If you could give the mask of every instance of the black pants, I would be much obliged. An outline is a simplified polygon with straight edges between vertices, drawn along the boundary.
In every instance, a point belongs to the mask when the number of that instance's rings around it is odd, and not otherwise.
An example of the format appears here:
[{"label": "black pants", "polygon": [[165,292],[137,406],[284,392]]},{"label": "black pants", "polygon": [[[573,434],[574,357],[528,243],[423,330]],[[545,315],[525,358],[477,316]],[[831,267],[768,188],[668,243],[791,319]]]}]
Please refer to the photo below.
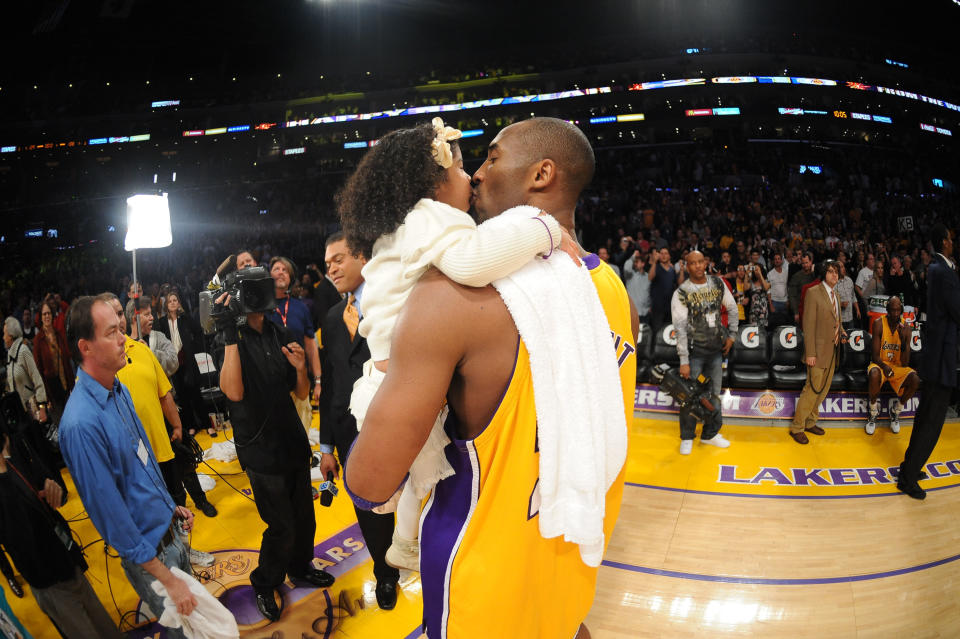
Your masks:
[{"label": "black pants", "polygon": [[[358,508],[354,506],[360,529],[374,563],[374,576],[378,582],[390,583],[397,582],[399,578],[399,570],[387,564],[385,558],[386,553],[392,542],[395,522],[394,513],[380,514]],[[342,447],[338,445],[337,449],[339,458],[345,460],[350,446]],[[346,461],[342,462],[345,470]],[[344,471],[341,477],[346,476]]]},{"label": "black pants", "polygon": [[186,454],[174,448],[175,458],[159,464],[160,468],[169,492],[175,503],[180,506],[185,506],[187,492],[194,503],[198,506],[207,502],[205,495],[201,487],[193,464]]},{"label": "black pants", "polygon": [[301,575],[308,569],[313,558],[314,538],[316,526],[311,487],[309,466],[305,464],[284,474],[259,473],[248,468],[246,472],[250,482],[259,515],[267,527],[262,537],[258,567],[250,575],[251,584],[257,592],[279,587],[287,575]]},{"label": "black pants", "polygon": [[918,482],[920,472],[932,453],[940,436],[951,396],[952,388],[932,381],[924,381],[909,443],[904,459],[900,467],[899,477],[909,484]]}]

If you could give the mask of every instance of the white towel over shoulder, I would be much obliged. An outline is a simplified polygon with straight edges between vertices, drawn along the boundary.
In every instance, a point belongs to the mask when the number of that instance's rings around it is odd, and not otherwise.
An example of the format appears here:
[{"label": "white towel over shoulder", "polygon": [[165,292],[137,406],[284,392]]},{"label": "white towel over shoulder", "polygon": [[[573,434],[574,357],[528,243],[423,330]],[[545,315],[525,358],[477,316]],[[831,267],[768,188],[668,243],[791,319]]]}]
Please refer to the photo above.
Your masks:
[{"label": "white towel over shoulder", "polygon": [[[562,535],[565,540],[579,545],[582,560],[589,566],[599,566],[604,548],[603,522],[606,494],[626,460],[627,434],[620,379],[608,321],[587,268],[577,267],[567,255],[557,251],[548,259],[535,259],[518,271],[493,283],[507,306],[529,353],[537,416],[540,457],[540,490],[539,530],[544,539]],[[524,206],[512,208],[501,215],[537,215],[538,209]]]}]

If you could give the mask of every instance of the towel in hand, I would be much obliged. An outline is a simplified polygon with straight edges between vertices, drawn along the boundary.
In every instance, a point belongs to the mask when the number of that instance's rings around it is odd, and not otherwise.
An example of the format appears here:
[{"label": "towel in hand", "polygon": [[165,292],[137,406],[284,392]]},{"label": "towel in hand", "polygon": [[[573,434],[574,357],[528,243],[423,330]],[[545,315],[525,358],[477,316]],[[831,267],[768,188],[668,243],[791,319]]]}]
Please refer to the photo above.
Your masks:
[{"label": "towel in hand", "polygon": [[181,615],[161,582],[156,580],[151,585],[155,592],[163,597],[164,609],[158,621],[161,625],[171,628],[181,628],[187,639],[239,639],[239,630],[233,614],[222,604],[202,585],[195,579],[178,568],[172,566],[171,571],[174,575],[188,584],[191,593],[197,601],[197,605],[188,617]]},{"label": "towel in hand", "polygon": [[[620,379],[609,324],[587,268],[576,266],[567,254],[556,251],[547,259],[535,259],[514,274],[493,282],[511,314],[528,351],[535,399],[540,457],[540,490],[539,529],[544,539],[562,535],[565,540],[579,545],[582,560],[589,566],[599,566],[604,548],[603,522],[606,494],[626,460],[627,432]],[[501,215],[537,216],[539,209],[519,205]]]}]

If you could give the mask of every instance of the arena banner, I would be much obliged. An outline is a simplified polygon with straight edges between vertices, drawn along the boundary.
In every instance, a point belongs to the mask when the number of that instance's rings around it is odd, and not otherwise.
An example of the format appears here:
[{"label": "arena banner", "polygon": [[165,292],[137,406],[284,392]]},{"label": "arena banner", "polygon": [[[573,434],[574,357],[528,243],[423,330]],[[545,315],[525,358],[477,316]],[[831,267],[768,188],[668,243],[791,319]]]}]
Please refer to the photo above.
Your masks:
[{"label": "arena banner", "polygon": [[[724,417],[752,419],[792,419],[801,391],[779,390],[760,390],[724,389],[722,397]],[[868,394],[863,392],[837,392],[829,394],[820,407],[820,420],[867,420]],[[647,384],[638,384],[635,393],[635,410],[675,414],[679,413],[679,407],[671,396],[661,391],[657,385]],[[889,406],[893,398],[888,392],[880,395],[880,419],[889,419]],[[901,414],[901,418],[913,418],[919,399],[919,393],[908,402]]]}]

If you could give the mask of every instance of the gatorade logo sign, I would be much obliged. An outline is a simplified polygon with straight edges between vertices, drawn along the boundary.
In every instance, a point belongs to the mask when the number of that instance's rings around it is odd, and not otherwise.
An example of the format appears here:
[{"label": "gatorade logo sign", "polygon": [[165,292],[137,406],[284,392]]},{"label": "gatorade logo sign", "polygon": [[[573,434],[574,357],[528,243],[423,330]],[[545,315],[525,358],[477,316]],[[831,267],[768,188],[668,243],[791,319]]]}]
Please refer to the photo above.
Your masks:
[{"label": "gatorade logo sign", "polygon": [[862,352],[865,346],[864,334],[862,330],[855,330],[857,331],[852,331],[849,337],[849,342],[850,346],[853,351]]},{"label": "gatorade logo sign", "polygon": [[751,328],[741,333],[741,341],[743,345],[748,348],[756,348],[759,344],[759,334],[757,328]]},{"label": "gatorade logo sign", "polygon": [[915,330],[912,334],[911,343],[911,350],[918,352],[921,350],[922,345],[921,340],[920,331]]},{"label": "gatorade logo sign", "polygon": [[793,349],[797,347],[798,343],[797,333],[795,327],[789,327],[781,331],[779,338],[781,346],[786,349]]},{"label": "gatorade logo sign", "polygon": [[676,335],[676,331],[673,325],[669,324],[670,325],[665,326],[662,332],[662,338],[665,343],[672,346],[676,346],[677,342]]}]

